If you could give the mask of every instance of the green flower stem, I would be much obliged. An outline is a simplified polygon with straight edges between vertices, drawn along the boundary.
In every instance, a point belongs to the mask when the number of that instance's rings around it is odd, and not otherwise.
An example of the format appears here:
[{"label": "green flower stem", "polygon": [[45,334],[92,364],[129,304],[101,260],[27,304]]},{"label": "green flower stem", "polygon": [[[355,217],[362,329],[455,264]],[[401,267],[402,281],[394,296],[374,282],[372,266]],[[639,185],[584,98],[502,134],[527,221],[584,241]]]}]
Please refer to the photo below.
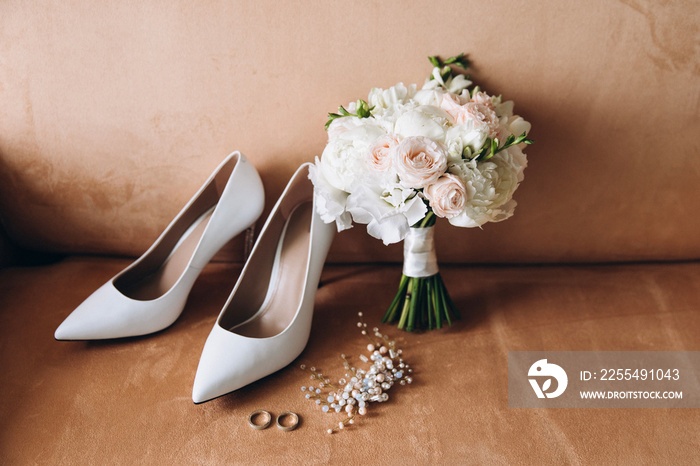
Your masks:
[{"label": "green flower stem", "polygon": [[423,281],[416,278],[412,278],[411,281],[413,284],[414,293],[411,298],[411,302],[409,308],[408,324],[406,325],[405,329],[410,332],[416,329],[416,328],[420,328],[420,324],[416,320],[418,316],[418,310],[421,306],[422,291],[422,287]]},{"label": "green flower stem", "polygon": [[434,312],[432,303],[433,303],[432,295],[434,295],[432,283],[433,284],[432,276],[426,280],[427,296],[427,300],[428,310],[427,308],[428,327],[431,331],[433,328],[433,316]]},{"label": "green flower stem", "polygon": [[441,329],[440,307],[438,305],[437,299],[439,284],[437,281],[437,276],[431,277],[432,291],[433,291],[430,297],[430,301],[435,318],[436,328]]},{"label": "green flower stem", "polygon": [[399,307],[405,299],[409,278],[402,274],[401,280],[399,286],[399,290],[393,300],[386,314],[385,320],[390,321],[394,321],[396,317]]},{"label": "green flower stem", "polygon": [[439,273],[429,277],[409,277],[402,274],[397,293],[382,319],[382,323],[397,323],[397,328],[408,331],[440,329],[446,323],[451,326],[454,319],[458,319],[460,317],[455,306],[448,293],[440,274]]},{"label": "green flower stem", "polygon": [[407,319],[409,318],[411,304],[412,298],[413,293],[414,283],[413,279],[409,278],[404,302],[402,307],[402,311],[398,327],[403,330],[406,326]]},{"label": "green flower stem", "polygon": [[[460,318],[460,315],[449,294],[444,283],[441,278],[439,282],[442,288],[442,295],[445,299],[451,312],[455,315],[456,318]],[[450,324],[451,326],[451,321]]]},{"label": "green flower stem", "polygon": [[436,221],[436,217],[433,211],[429,210],[425,217],[423,219],[418,225],[417,228],[422,228],[429,227],[434,225]]}]

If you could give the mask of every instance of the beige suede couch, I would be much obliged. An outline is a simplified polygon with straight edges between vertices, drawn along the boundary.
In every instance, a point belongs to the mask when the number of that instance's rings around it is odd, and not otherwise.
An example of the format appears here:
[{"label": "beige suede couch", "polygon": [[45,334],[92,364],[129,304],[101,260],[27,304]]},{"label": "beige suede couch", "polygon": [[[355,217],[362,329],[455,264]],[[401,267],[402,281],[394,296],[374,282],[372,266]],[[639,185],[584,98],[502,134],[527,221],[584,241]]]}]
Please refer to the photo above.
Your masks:
[{"label": "beige suede couch", "polygon": [[[575,409],[509,409],[507,358],[509,351],[700,351],[700,143],[700,9],[694,1],[601,0],[377,2],[368,0],[318,2],[232,1],[22,2],[0,1],[0,247],[0,464],[644,464],[697,464],[700,459],[700,413],[688,408]],[[232,150],[241,150],[261,173],[266,191],[266,214],[298,165],[313,159],[324,150],[326,114],[368,93],[370,87],[422,82],[431,69],[427,56],[469,53],[472,78],[485,89],[515,101],[515,110],[533,124],[525,180],[516,193],[517,213],[508,221],[469,230],[438,224],[437,245],[442,274],[463,317],[453,327],[413,335],[378,323],[396,288],[401,270],[401,245],[384,246],[358,226],[337,236],[322,275],[309,345],[294,365],[231,394],[199,406],[191,402],[192,383],[203,344],[240,271],[244,256],[244,238],[232,241],[202,273],[178,322],[151,336],[96,342],[56,342],[52,332],[79,303],[146,249],[221,160]],[[325,434],[337,421],[302,396],[309,375],[297,368],[302,362],[342,376],[341,354],[358,355],[366,344],[355,325],[357,312],[396,338],[415,371],[413,385],[392,389],[391,397],[344,433]],[[298,412],[302,421],[295,431],[251,430],[246,419],[256,409]]]}]

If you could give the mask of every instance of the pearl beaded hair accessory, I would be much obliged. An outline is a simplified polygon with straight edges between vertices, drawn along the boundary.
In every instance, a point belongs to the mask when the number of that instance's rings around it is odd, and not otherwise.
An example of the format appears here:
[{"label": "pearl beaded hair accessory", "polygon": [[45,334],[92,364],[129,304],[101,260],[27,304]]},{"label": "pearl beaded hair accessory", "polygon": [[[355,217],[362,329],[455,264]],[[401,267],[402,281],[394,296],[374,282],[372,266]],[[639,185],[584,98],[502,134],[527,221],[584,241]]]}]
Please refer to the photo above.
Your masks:
[{"label": "pearl beaded hair accessory", "polygon": [[[356,415],[366,415],[368,404],[372,402],[383,402],[388,400],[388,390],[396,383],[403,385],[412,384],[412,369],[402,360],[402,349],[397,349],[394,341],[389,341],[386,335],[381,334],[378,328],[373,329],[374,339],[368,334],[367,325],[362,319],[363,314],[359,311],[360,320],[357,325],[370,342],[366,347],[371,356],[360,355],[359,359],[366,364],[372,362],[368,370],[352,367],[345,354],[341,354],[345,369],[345,378],[339,379],[338,386],[333,385],[330,380],[314,367],[307,368],[311,373],[310,380],[318,380],[318,388],[311,385],[301,387],[302,392],[305,392],[305,398],[314,401],[325,412],[343,413],[346,417],[337,423],[337,428],[328,428],[327,433],[331,434],[354,424]],[[302,364],[300,368],[307,371],[306,365]]]}]

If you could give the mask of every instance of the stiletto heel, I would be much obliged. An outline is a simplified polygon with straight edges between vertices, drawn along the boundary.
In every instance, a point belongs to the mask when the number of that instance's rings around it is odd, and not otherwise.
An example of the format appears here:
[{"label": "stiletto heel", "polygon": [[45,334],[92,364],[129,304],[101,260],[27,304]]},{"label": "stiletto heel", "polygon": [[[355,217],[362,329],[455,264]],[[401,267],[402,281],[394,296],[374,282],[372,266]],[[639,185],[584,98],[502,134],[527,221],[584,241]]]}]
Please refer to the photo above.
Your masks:
[{"label": "stiletto heel", "polygon": [[192,286],[203,268],[228,241],[255,222],[262,212],[264,204],[264,190],[258,173],[242,154],[234,152],[225,159],[155,242],[141,257],[102,286],[90,296],[68,316],[55,332],[56,340],[88,340],[117,338],[149,334],[170,326],[181,314]]},{"label": "stiletto heel", "polygon": [[315,296],[324,262],[335,233],[335,226],[324,223],[316,213],[313,194],[313,186],[308,177],[310,164],[304,164],[295,173],[271,212],[228,300],[220,314],[205,344],[194,381],[192,398],[195,403],[201,403],[238,389],[287,366],[302,352],[309,338]]}]

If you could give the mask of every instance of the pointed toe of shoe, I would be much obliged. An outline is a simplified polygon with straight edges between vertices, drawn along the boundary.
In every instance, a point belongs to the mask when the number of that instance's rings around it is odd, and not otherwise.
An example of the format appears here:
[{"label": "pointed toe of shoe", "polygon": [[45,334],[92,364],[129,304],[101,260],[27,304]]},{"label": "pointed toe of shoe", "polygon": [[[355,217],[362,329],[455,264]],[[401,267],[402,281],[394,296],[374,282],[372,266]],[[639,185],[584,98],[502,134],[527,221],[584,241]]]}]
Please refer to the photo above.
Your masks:
[{"label": "pointed toe of shoe", "polygon": [[77,319],[69,317],[65,319],[55,331],[54,338],[59,341],[85,340],[90,339],[92,334],[91,329],[86,327],[80,319]]},{"label": "pointed toe of shoe", "polygon": [[74,336],[76,333],[70,324],[67,324],[65,321],[55,330],[54,335],[55,340],[62,341],[66,341],[75,340]]},{"label": "pointed toe of shoe", "polygon": [[193,386],[192,399],[197,404],[216,398],[234,391],[271,374],[283,368],[293,361],[303,350],[303,345],[299,348],[289,344],[289,338],[284,335],[270,338],[253,338],[242,336],[224,329],[216,325],[210,334],[203,349]]},{"label": "pointed toe of shoe", "polygon": [[152,301],[139,301],[127,297],[114,287],[112,280],[98,289],[74,310],[60,325],[55,332],[54,337],[58,341],[112,339],[144,335],[164,329],[173,323],[184,306],[186,296],[167,296],[161,299]]},{"label": "pointed toe of shoe", "polygon": [[112,334],[120,329],[109,328],[113,323],[109,316],[111,308],[115,302],[122,300],[117,291],[108,283],[99,288],[73,311],[60,325],[56,330],[54,335],[55,339],[61,341],[115,338]]},{"label": "pointed toe of shoe", "polygon": [[217,326],[211,332],[206,342],[200,358],[193,385],[192,398],[195,404],[203,403],[236,390],[244,385],[240,379],[242,371],[247,364],[240,348],[241,338],[237,335],[229,333]]},{"label": "pointed toe of shoe", "polygon": [[216,374],[208,374],[206,375],[197,375],[193,384],[192,399],[195,404],[203,403],[214,399],[232,391],[236,388],[222,388],[223,382]]}]

